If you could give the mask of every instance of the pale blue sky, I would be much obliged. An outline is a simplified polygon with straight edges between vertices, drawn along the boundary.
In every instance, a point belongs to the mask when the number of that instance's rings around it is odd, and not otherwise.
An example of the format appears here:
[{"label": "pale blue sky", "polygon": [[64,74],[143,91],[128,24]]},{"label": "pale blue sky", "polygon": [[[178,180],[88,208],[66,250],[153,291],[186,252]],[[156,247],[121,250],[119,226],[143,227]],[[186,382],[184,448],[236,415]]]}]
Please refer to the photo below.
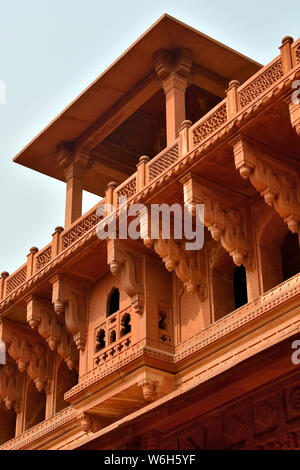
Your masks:
[{"label": "pale blue sky", "polygon": [[[31,246],[44,247],[51,239],[54,226],[63,225],[65,184],[13,163],[12,158],[66,106],[154,22],[165,12],[262,63],[267,63],[276,56],[283,36],[292,35],[295,39],[300,37],[300,1],[264,0],[247,2],[243,0],[191,0],[187,1],[167,0],[109,0],[0,0],[0,80],[5,80],[7,87],[7,103],[0,106],[0,191],[1,213],[0,248],[0,271],[6,270],[12,272],[24,263]],[[83,203],[85,211],[98,200],[88,196]]]}]

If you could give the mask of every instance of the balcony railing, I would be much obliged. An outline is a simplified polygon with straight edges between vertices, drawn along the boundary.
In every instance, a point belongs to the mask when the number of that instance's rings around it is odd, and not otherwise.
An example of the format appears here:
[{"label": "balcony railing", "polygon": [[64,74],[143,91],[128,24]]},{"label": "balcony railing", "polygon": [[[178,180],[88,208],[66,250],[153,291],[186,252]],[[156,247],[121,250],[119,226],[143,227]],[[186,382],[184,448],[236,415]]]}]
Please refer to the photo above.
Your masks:
[{"label": "balcony railing", "polygon": [[119,311],[107,317],[95,330],[95,344],[94,367],[100,367],[105,364],[105,365],[112,360],[118,358],[132,343],[132,322],[134,317],[132,312],[133,308],[130,306],[127,308]]},{"label": "balcony railing", "polygon": [[[34,273],[42,269],[58,255],[86,235],[95,228],[99,220],[96,211],[98,206],[106,202],[118,206],[118,197],[123,196],[131,199],[167,173],[184,159],[194,150],[220,131],[237,118],[252,105],[273,89],[291,73],[300,66],[300,39],[281,50],[281,54],[239,87],[237,83],[227,90],[227,97],[197,122],[193,126],[187,120],[179,133],[179,137],[174,143],[148,162],[143,159],[143,164],[139,164],[136,172],[113,190],[107,191],[106,196],[102,201],[79,219],[66,230],[60,229],[55,232],[52,243],[48,245],[40,251],[32,251],[26,264],[9,276],[6,272],[2,273],[0,280],[0,302],[10,295],[32,277]],[[290,60],[292,67],[284,73],[283,66]]]}]

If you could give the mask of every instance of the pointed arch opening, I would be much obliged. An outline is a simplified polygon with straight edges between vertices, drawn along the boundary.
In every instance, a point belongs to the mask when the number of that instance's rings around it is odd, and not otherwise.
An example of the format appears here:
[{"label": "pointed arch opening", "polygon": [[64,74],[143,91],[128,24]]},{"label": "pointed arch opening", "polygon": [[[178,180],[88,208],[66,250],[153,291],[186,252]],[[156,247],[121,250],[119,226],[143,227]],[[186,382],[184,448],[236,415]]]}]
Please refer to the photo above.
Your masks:
[{"label": "pointed arch opening", "polygon": [[215,254],[211,273],[214,313],[214,320],[216,321],[222,318],[228,314],[244,305],[248,302],[247,287],[247,280],[245,266],[238,267],[234,264],[232,257],[224,249],[221,245],[215,249]]},{"label": "pointed arch opening", "polygon": [[237,309],[248,303],[247,283],[246,272],[245,268],[242,264],[242,266],[236,268],[234,272],[233,282],[234,292],[235,309]]},{"label": "pointed arch opening", "polygon": [[33,381],[30,379],[27,387],[26,402],[25,427],[25,431],[45,420],[46,400],[46,395],[43,389],[40,393],[37,389]]},{"label": "pointed arch opening", "polygon": [[285,237],[282,243],[281,248],[282,275],[283,281],[284,281],[294,276],[300,272],[300,254],[299,239],[297,234],[292,234],[290,231]]},{"label": "pointed arch opening", "polygon": [[114,287],[109,295],[107,303],[107,317],[119,311],[120,305],[120,296],[119,289],[115,288]]},{"label": "pointed arch opening", "polygon": [[57,370],[56,383],[56,401],[55,412],[57,413],[61,411],[65,408],[69,406],[69,403],[64,400],[64,394],[68,391],[78,383],[78,374],[74,369],[70,370],[62,359]]}]

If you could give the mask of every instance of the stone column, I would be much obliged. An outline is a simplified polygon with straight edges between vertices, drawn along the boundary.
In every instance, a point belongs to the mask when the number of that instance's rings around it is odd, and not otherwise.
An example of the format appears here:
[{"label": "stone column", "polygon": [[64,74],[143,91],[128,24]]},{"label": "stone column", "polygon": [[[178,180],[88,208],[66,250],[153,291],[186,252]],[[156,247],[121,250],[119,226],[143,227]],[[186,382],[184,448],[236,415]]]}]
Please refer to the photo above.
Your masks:
[{"label": "stone column", "polygon": [[0,299],[1,301],[4,297],[5,289],[5,280],[9,275],[9,273],[5,271],[1,273],[0,282]]},{"label": "stone column", "polygon": [[190,51],[181,49],[177,53],[164,50],[157,51],[154,55],[154,67],[166,96],[166,123],[167,145],[168,147],[177,139],[179,130],[183,121],[186,119],[185,94],[188,84],[188,77],[192,64],[191,55]]},{"label": "stone column", "polygon": [[81,167],[73,163],[65,169],[66,183],[66,195],[65,218],[65,226],[66,228],[79,218],[81,217],[82,213],[82,196],[83,186],[82,182],[83,176],[83,172]]},{"label": "stone column", "polygon": [[294,41],[292,37],[288,36],[287,36],[282,39],[282,44],[279,48],[281,53],[282,67],[283,75],[287,74],[293,67],[293,62],[291,45],[292,45]]},{"label": "stone column", "polygon": [[185,119],[186,114],[185,101],[185,94],[187,86],[187,79],[175,73],[171,73],[167,79],[162,82],[162,86],[164,90],[166,98],[166,126],[167,142],[167,146],[169,146],[175,141],[178,136],[178,132],[181,126],[181,124]]},{"label": "stone column", "polygon": [[233,118],[238,112],[240,109],[240,104],[239,100],[238,89],[240,85],[239,81],[235,80],[234,80],[229,83],[229,87],[226,91],[227,97],[227,119],[229,120]]},{"label": "stone column", "polygon": [[90,159],[89,154],[82,149],[73,152],[72,144],[68,143],[62,143],[58,148],[57,160],[64,173],[66,184],[66,194],[65,217],[65,229],[67,228],[82,215],[82,199],[83,183],[85,172],[90,163]]}]

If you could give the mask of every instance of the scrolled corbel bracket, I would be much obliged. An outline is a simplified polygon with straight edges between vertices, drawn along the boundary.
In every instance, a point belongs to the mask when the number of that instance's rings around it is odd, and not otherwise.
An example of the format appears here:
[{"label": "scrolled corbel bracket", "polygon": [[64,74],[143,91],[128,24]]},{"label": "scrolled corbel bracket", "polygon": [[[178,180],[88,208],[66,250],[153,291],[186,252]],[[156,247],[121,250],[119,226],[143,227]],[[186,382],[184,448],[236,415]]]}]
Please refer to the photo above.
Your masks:
[{"label": "scrolled corbel bracket", "polygon": [[85,349],[87,337],[87,324],[86,320],[87,302],[87,297],[88,285],[60,276],[56,276],[50,280],[53,286],[52,295],[52,301],[54,310],[59,316],[64,314],[64,318],[67,329],[72,335],[78,350],[81,351]]},{"label": "scrolled corbel bracket", "polygon": [[160,236],[158,240],[152,240],[150,244],[148,239],[144,241],[145,246],[149,248],[154,248],[154,250],[160,257],[164,263],[167,271],[175,273],[182,283],[188,294],[192,295],[197,294],[202,301],[206,297],[206,293],[204,277],[201,272],[201,268],[198,253],[194,251],[186,251],[184,247],[185,242],[181,240],[174,240],[173,238],[167,239],[163,239],[160,233]]},{"label": "scrolled corbel bracket", "polygon": [[115,276],[119,274],[121,275],[121,280],[122,286],[127,294],[131,298],[131,303],[137,314],[142,314],[144,310],[144,289],[138,282],[136,276],[136,267],[134,258],[126,249],[120,240],[115,240],[107,240],[107,251],[108,263],[110,267],[111,273]]},{"label": "scrolled corbel bracket", "polygon": [[216,188],[212,188],[194,174],[190,173],[184,176],[180,181],[183,187],[184,204],[190,208],[192,215],[196,215],[196,208],[198,204],[204,205],[204,214],[203,221],[214,241],[220,242],[223,247],[230,255],[237,266],[243,265],[249,268],[253,266],[253,259],[246,235],[245,213],[237,206],[232,206],[231,202],[234,198]]},{"label": "scrolled corbel bracket", "polygon": [[283,163],[267,148],[261,144],[254,142],[240,134],[230,141],[233,148],[235,166],[243,179],[249,179],[253,187],[260,193],[267,205],[273,208],[279,215],[287,225],[289,230],[293,233],[300,234],[300,188],[298,184],[299,178],[299,173],[297,169]]},{"label": "scrolled corbel bracket", "polygon": [[94,433],[101,429],[101,419],[97,416],[87,412],[80,412],[77,417],[77,421],[82,431],[86,434],[90,433]]},{"label": "scrolled corbel bracket", "polygon": [[158,382],[154,381],[147,380],[144,380],[140,381],[139,386],[141,387],[144,399],[146,402],[150,402],[154,401],[157,397],[158,394],[157,391]]}]

